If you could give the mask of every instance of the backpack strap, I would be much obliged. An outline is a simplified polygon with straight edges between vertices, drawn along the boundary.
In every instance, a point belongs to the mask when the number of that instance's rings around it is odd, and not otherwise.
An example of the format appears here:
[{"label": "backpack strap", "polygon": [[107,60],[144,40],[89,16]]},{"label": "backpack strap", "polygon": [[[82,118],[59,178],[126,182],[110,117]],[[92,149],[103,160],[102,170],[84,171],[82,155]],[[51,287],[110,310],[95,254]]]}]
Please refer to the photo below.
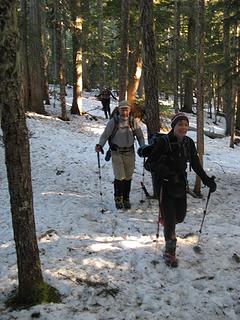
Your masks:
[{"label": "backpack strap", "polygon": [[133,134],[134,140],[135,138],[135,129],[134,122],[134,118],[132,113],[130,113],[129,116],[128,120],[129,126]]},{"label": "backpack strap", "polygon": [[112,118],[114,119],[114,127],[112,132],[109,138],[108,137],[108,141],[110,149],[111,149],[112,142],[111,144],[111,142],[113,138],[116,134],[116,133],[118,130],[118,126],[119,122],[118,115],[119,114],[115,113]]},{"label": "backpack strap", "polygon": [[184,154],[187,160],[188,163],[189,161],[189,171],[191,171],[191,150],[190,139],[186,136],[184,140],[183,147]]}]

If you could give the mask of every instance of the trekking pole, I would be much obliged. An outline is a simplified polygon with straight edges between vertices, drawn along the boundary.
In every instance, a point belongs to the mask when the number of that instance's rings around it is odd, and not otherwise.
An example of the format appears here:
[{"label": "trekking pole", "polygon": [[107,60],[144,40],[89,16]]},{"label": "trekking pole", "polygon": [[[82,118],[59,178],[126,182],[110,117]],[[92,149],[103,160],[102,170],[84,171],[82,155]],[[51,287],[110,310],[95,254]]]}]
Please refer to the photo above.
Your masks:
[{"label": "trekking pole", "polygon": [[200,253],[201,252],[201,248],[199,244],[200,242],[200,238],[202,231],[202,229],[203,225],[207,210],[208,205],[210,198],[210,194],[211,196],[210,188],[209,190],[206,203],[205,208],[203,212],[203,216],[200,227],[199,231],[197,244],[193,247],[193,249],[196,253]]},{"label": "trekking pole", "polygon": [[164,225],[163,224],[162,212],[161,208],[162,198],[162,188],[161,186],[159,197],[159,210],[158,215],[157,226],[156,239],[160,238],[159,237],[160,224]]},{"label": "trekking pole", "polygon": [[[160,230],[160,224],[164,225],[163,224],[163,221],[161,208],[162,194],[162,188],[160,189],[159,200],[159,206],[158,217],[157,224],[156,239],[152,241],[155,242],[156,242],[155,251],[155,257],[156,255],[157,257],[158,247],[158,241]],[[152,261],[153,265],[155,265],[159,263],[159,261],[156,257],[155,260]]]},{"label": "trekking pole", "polygon": [[145,158],[144,156],[143,164],[142,179],[142,181],[140,182],[142,190],[142,200],[141,198],[140,203],[144,203],[145,201],[143,199],[143,195],[144,193],[147,199],[151,199],[151,197],[147,189],[146,188],[144,181],[145,175],[145,168],[144,166],[145,162]]},{"label": "trekking pole", "polygon": [[161,220],[161,209],[159,205],[159,211],[158,215],[157,226],[156,239],[160,238],[159,237],[160,224]]},{"label": "trekking pole", "polygon": [[100,195],[102,208],[101,211],[103,213],[106,211],[103,208],[103,199],[102,186],[101,173],[100,158],[99,152],[97,152],[98,168],[99,184]]},{"label": "trekking pole", "polygon": [[144,191],[143,187],[145,187],[144,183],[145,173],[145,166],[144,168],[145,160],[145,156],[143,159],[143,163],[142,178],[141,184],[142,190],[140,203],[144,203],[143,196]]}]

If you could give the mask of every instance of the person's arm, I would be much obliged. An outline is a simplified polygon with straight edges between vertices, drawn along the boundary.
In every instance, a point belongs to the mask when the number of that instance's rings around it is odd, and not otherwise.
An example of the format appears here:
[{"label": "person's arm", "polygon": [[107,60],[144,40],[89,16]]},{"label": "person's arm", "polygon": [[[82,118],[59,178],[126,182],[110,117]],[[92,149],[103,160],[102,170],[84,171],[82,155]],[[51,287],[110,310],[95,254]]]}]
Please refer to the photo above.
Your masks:
[{"label": "person's arm", "polygon": [[113,98],[113,99],[117,100],[117,98],[113,95],[111,91],[110,90],[110,94]]},{"label": "person's arm", "polygon": [[134,135],[136,136],[138,143],[140,147],[144,145],[145,145],[145,141],[142,130],[139,124],[139,122],[134,119]]},{"label": "person's arm", "polygon": [[98,144],[103,148],[106,143],[111,135],[114,129],[115,123],[114,124],[114,119],[112,119],[114,118],[110,119],[101,136],[100,137],[99,142]]},{"label": "person's arm", "polygon": [[216,185],[215,180],[214,182],[215,177],[209,177],[206,173],[201,164],[200,161],[195,145],[194,141],[192,139],[188,139],[190,140],[190,162],[191,166],[195,173],[199,176],[203,183],[205,185],[209,187],[211,192],[214,192],[216,189]]}]

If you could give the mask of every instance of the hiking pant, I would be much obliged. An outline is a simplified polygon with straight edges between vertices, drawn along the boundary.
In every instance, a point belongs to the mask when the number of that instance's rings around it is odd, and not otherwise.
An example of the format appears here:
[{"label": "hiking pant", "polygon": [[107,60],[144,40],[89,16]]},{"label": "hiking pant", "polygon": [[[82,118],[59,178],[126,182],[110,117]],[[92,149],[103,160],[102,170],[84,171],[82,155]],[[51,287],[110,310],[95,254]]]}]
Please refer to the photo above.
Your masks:
[{"label": "hiking pant", "polygon": [[166,192],[164,185],[161,194],[160,207],[161,205],[161,212],[164,223],[164,233],[165,241],[174,240],[176,239],[175,228],[176,224],[184,221],[186,215],[187,203],[187,197],[186,192],[183,196],[179,197],[175,197],[170,195]]},{"label": "hiking pant", "polygon": [[101,100],[103,108],[101,109],[104,111],[106,119],[108,119],[108,117],[110,118],[111,111],[110,108],[110,99],[102,99],[102,102]]},{"label": "hiking pant", "polygon": [[130,150],[126,151],[122,151],[116,150],[118,151],[112,151],[112,163],[113,171],[115,179],[120,180],[131,180],[134,172],[135,164],[135,153],[133,148]]}]

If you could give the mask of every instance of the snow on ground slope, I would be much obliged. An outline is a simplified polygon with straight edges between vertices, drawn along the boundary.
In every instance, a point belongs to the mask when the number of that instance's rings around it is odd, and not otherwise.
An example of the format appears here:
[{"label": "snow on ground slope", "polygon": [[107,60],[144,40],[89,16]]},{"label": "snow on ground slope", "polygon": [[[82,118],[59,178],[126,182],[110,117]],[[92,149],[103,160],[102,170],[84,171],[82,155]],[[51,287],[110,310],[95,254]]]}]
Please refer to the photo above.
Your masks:
[{"label": "snow on ground slope", "polygon": [[[143,179],[148,190],[152,194],[149,174],[142,169],[142,160],[137,156],[136,167],[132,190],[132,210],[116,212],[113,202],[113,176],[110,162],[106,162],[101,155],[101,187],[99,183],[99,174],[97,158],[94,148],[106,123],[98,101],[91,96],[83,100],[83,105],[88,114],[82,117],[72,116],[70,122],[63,122],[56,117],[60,112],[58,107],[49,109],[50,116],[41,116],[34,114],[28,114],[27,121],[30,139],[35,218],[42,268],[45,280],[58,289],[62,295],[62,304],[37,305],[28,310],[12,311],[5,308],[4,301],[9,293],[17,284],[17,270],[11,220],[6,172],[4,161],[4,150],[2,142],[0,148],[0,255],[1,259],[0,278],[0,320],[39,318],[43,320],[63,319],[76,320],[132,320],[136,319],[147,320],[171,319],[186,320],[202,320],[229,319],[236,320],[240,318],[240,264],[234,253],[239,255],[240,217],[239,219],[240,148],[230,149],[228,138],[214,139],[205,138],[205,153],[204,166],[209,175],[215,175],[218,189],[211,197],[200,240],[202,253],[198,254],[193,251],[193,247],[196,243],[208,192],[207,188],[202,189],[203,199],[188,198],[188,212],[185,222],[177,226],[178,241],[177,250],[180,266],[176,269],[170,269],[163,264],[162,253],[164,242],[161,227],[159,241],[155,243],[156,223],[158,212],[156,200],[147,200],[142,192],[140,183]],[[190,186],[194,184],[194,172],[188,172]],[[189,132],[190,136],[196,139],[195,132]],[[100,117],[94,121],[90,114]],[[100,195],[101,190],[103,194],[102,201]]]}]

